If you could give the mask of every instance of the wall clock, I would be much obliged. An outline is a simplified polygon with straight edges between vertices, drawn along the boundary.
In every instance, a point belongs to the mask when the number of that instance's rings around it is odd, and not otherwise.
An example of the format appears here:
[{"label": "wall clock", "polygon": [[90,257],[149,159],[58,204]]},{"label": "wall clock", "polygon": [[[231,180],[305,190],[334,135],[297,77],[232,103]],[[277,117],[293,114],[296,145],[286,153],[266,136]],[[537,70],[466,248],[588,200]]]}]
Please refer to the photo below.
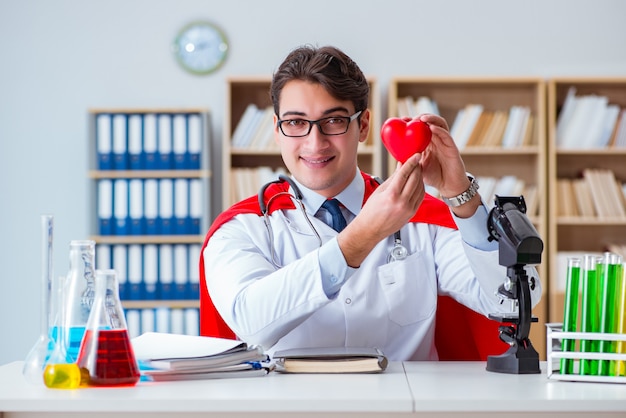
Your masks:
[{"label": "wall clock", "polygon": [[206,21],[195,21],[183,27],[178,33],[174,41],[173,47],[175,56],[178,62],[183,68],[191,73],[200,75],[212,73],[216,70],[224,63],[229,49],[227,40],[223,32],[215,25]]}]

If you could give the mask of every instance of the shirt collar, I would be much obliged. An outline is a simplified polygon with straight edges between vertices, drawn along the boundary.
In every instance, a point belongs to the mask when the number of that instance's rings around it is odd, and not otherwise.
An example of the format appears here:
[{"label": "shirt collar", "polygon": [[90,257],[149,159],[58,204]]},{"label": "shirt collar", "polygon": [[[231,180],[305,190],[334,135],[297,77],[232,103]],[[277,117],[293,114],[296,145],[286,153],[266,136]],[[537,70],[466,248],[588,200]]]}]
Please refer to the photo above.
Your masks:
[{"label": "shirt collar", "polygon": [[[356,215],[360,212],[364,198],[365,184],[358,168],[357,169],[353,179],[349,185],[342,191],[334,197],[340,201],[343,206],[349,210],[352,214]],[[306,209],[307,213],[314,215],[327,198],[309,189],[293,178],[294,181],[300,189],[303,196],[303,203]]]}]

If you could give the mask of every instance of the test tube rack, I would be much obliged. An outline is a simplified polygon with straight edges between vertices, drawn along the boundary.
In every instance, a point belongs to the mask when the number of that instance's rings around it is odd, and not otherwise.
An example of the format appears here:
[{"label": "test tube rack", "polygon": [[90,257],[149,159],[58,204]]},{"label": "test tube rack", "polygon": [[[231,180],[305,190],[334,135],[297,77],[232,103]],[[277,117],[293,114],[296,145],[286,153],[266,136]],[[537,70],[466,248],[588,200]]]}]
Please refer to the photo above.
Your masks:
[{"label": "test tube rack", "polygon": [[561,350],[563,340],[577,340],[576,348],[581,345],[577,343],[583,340],[622,341],[626,345],[626,334],[602,333],[566,332],[562,331],[562,323],[547,323],[547,377],[554,380],[571,381],[613,383],[626,383],[626,376],[589,375],[573,374],[560,374],[560,359],[566,358],[572,359],[578,363],[583,359],[596,360],[626,361],[626,353],[612,353],[592,352],[570,351],[565,352]]}]

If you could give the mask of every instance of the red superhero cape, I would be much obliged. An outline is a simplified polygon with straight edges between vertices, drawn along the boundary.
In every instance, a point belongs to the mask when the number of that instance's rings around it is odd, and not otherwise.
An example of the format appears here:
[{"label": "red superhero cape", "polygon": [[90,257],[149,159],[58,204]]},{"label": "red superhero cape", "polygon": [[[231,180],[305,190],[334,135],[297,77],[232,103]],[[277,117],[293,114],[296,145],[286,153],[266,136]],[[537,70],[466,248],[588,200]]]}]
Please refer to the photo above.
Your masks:
[{"label": "red superhero cape", "polygon": [[[237,215],[255,213],[259,216],[263,216],[259,204],[257,196],[252,196],[234,205],[219,215],[215,220],[207,233],[201,250],[199,263],[200,275],[200,335],[233,339],[237,336],[228,326],[217,311],[211,299],[206,286],[203,252],[210,238],[219,227]],[[430,195],[426,194],[422,203],[410,221],[433,224],[455,229],[457,228],[447,206],[440,200]],[[442,336],[453,334],[455,345],[464,340],[459,338],[459,327],[458,318],[469,315],[477,321],[487,321],[495,324],[496,333],[491,335],[497,335],[497,323],[488,320],[483,316],[446,297],[449,301],[444,302],[454,311],[461,310],[465,312],[450,314],[449,321],[455,321],[442,327],[451,327]],[[295,209],[295,205],[288,194],[278,195],[282,192],[288,192],[289,186],[287,182],[273,183],[267,188],[265,194],[274,198],[269,209],[270,213],[276,210],[289,209]],[[361,171],[365,184],[363,205],[378,186],[378,182],[371,176]],[[438,345],[439,357],[443,360],[454,355],[442,353]],[[445,319],[437,314],[437,323]],[[473,360],[474,358],[464,358],[460,360]],[[455,330],[451,331],[454,325]],[[485,356],[481,360],[486,360]]]}]

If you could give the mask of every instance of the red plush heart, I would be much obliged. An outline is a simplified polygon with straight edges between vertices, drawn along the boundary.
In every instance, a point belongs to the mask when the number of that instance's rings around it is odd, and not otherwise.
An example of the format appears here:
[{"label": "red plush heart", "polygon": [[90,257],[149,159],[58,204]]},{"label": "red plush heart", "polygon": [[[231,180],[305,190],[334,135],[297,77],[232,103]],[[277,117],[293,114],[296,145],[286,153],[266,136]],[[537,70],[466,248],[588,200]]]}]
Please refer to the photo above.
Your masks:
[{"label": "red plush heart", "polygon": [[416,153],[420,153],[427,147],[431,140],[431,130],[427,123],[415,119],[394,117],[386,120],[382,126],[381,133],[382,141],[386,148],[395,159],[403,163],[411,156]]}]

